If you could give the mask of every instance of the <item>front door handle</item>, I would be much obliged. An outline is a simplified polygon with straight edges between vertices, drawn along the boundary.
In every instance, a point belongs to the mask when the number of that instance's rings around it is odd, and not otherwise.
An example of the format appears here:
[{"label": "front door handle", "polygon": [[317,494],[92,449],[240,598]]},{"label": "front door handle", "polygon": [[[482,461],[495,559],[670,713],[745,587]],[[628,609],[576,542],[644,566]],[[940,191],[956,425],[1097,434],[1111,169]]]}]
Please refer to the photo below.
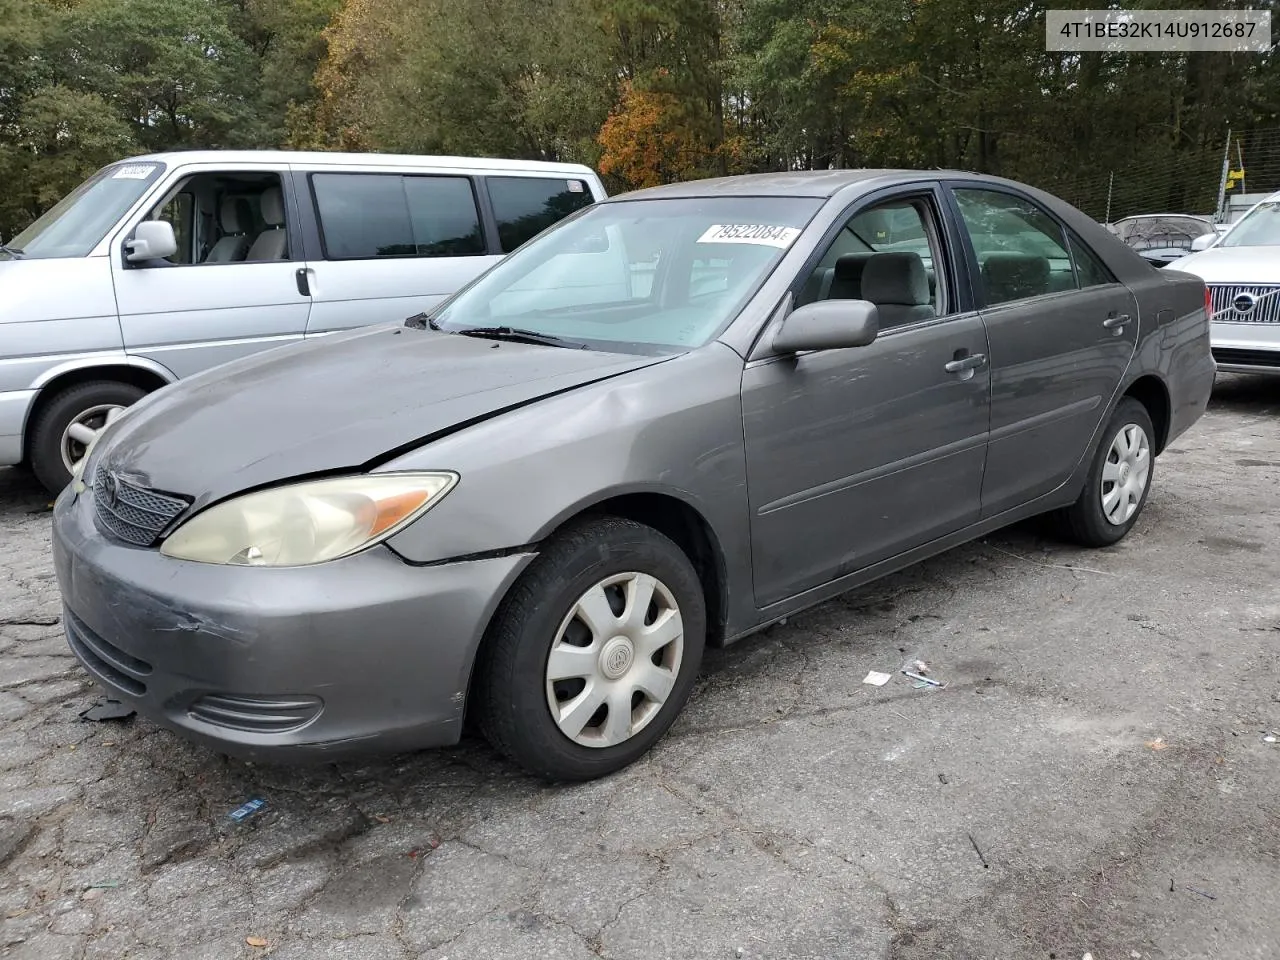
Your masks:
[{"label": "front door handle", "polygon": [[1110,315],[1103,321],[1103,326],[1108,329],[1116,329],[1124,327],[1131,320],[1131,316],[1127,314],[1122,314],[1118,315]]},{"label": "front door handle", "polygon": [[955,359],[945,364],[945,370],[949,373],[962,373],[979,369],[986,363],[986,359],[985,354],[978,353],[969,355]]},{"label": "front door handle", "polygon": [[298,268],[295,274],[296,283],[299,294],[305,297],[310,297],[310,287],[308,277],[308,272],[306,268]]}]

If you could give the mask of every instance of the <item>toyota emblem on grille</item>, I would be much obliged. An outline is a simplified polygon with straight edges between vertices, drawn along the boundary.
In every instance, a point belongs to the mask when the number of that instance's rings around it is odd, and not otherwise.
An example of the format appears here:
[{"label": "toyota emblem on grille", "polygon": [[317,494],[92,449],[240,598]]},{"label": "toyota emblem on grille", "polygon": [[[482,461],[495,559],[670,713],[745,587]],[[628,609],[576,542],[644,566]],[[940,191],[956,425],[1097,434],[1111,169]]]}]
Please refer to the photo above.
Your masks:
[{"label": "toyota emblem on grille", "polygon": [[105,505],[109,507],[114,507],[117,499],[117,485],[115,476],[110,473],[105,473],[102,482],[102,494]]},{"label": "toyota emblem on grille", "polygon": [[1253,310],[1256,305],[1259,298],[1254,294],[1247,292],[1240,292],[1233,299],[1232,304],[1235,310],[1241,314],[1246,314]]}]

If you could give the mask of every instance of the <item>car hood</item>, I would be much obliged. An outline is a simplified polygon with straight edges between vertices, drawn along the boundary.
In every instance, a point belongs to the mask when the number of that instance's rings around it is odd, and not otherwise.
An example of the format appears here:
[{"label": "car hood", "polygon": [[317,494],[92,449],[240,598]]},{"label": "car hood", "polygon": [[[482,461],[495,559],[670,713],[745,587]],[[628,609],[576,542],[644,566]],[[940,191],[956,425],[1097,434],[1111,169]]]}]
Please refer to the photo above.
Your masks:
[{"label": "car hood", "polygon": [[1270,246],[1253,246],[1249,247],[1215,247],[1183,257],[1170,264],[1170,268],[1199,276],[1208,283],[1267,284],[1280,282],[1280,247]]},{"label": "car hood", "polygon": [[454,430],[539,399],[663,361],[665,357],[616,354],[497,341],[397,327],[383,326],[276,349],[204,372],[147,396],[105,434],[93,468],[103,465],[147,487],[193,497],[197,507],[238,492],[296,477],[367,467]]}]

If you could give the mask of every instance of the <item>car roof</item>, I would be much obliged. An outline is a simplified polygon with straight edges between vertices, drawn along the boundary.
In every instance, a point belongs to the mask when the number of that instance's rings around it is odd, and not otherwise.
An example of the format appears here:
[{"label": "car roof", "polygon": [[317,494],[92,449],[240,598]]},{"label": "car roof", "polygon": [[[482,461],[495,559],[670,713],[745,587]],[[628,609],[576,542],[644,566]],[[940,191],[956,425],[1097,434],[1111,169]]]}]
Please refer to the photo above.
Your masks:
[{"label": "car roof", "polygon": [[270,162],[320,166],[351,166],[374,165],[411,168],[424,167],[437,167],[468,170],[541,172],[595,176],[595,172],[585,165],[579,164],[487,158],[379,153],[350,153],[315,151],[267,150],[194,150],[167,152],[131,157],[121,162],[241,163]]},{"label": "car roof", "polygon": [[773,196],[830,198],[848,187],[861,184],[866,185],[888,186],[930,180],[954,178],[998,184],[1013,184],[1005,179],[962,171],[859,168],[849,169],[749,174],[689,181],[647,188],[613,196],[610,201],[623,200],[728,196]]}]

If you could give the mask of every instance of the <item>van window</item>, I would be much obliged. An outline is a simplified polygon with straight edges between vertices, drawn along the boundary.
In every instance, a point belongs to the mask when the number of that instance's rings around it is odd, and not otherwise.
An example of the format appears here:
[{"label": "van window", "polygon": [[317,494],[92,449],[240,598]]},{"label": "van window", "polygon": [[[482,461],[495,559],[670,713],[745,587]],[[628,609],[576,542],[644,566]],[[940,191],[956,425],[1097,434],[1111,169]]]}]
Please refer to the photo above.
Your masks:
[{"label": "van window", "polygon": [[588,183],[580,179],[543,178],[539,177],[488,177],[487,184],[497,223],[501,249],[505,254],[512,251],[543,230],[576,211],[594,202]]},{"label": "van window", "polygon": [[124,162],[103,168],[80,185],[9,242],[8,246],[25,259],[82,257],[88,254],[144,194],[164,170],[164,165],[157,162]]},{"label": "van window", "polygon": [[291,259],[285,198],[280,175],[272,172],[218,171],[195,174],[183,180],[167,192],[166,198],[149,213],[149,219],[166,220],[173,225],[179,250],[166,261],[177,266],[228,264],[244,262],[287,261]]},{"label": "van window", "polygon": [[324,174],[311,175],[326,258],[332,260],[396,257],[449,257],[483,255],[486,251],[471,181],[465,177],[437,176],[404,176],[392,174]]}]

